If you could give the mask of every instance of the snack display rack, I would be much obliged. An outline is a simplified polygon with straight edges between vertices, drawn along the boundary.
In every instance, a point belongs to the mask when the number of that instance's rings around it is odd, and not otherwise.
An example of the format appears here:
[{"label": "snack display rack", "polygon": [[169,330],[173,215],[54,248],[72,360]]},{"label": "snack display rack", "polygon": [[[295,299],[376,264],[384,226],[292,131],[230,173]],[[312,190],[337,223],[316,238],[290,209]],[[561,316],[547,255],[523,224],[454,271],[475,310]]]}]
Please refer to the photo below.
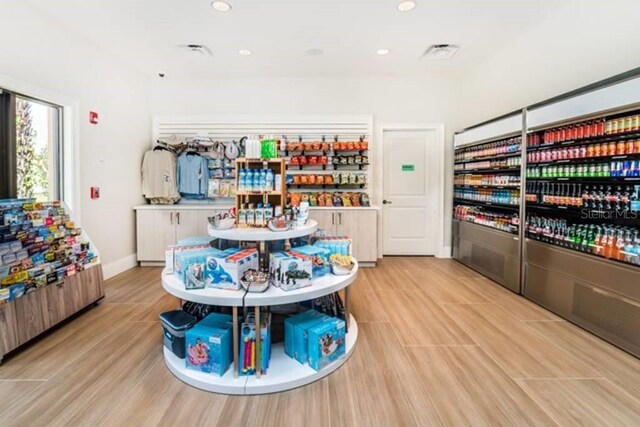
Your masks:
[{"label": "snack display rack", "polygon": [[[233,325],[233,366],[222,377],[185,368],[185,362],[176,356],[168,349],[164,347],[164,356],[167,367],[177,378],[194,387],[207,391],[225,394],[240,395],[252,395],[279,392],[306,385],[329,375],[345,363],[354,351],[358,335],[358,325],[349,311],[349,286],[357,279],[358,265],[354,259],[354,266],[350,274],[341,276],[329,275],[314,279],[311,286],[289,291],[271,286],[263,293],[249,293],[243,289],[235,291],[208,288],[197,290],[185,290],[184,285],[177,277],[164,271],[162,275],[162,284],[166,292],[180,299],[205,304],[232,307]],[[300,302],[331,294],[343,290],[345,294],[346,343],[345,356],[318,371],[287,356],[282,343],[273,344],[268,374],[263,375],[258,368],[253,376],[238,376],[239,349],[239,309],[254,311],[256,318],[260,318],[261,309],[270,306]],[[209,227],[209,234],[212,238],[246,242],[259,242],[259,247],[264,248],[266,241],[276,241],[292,239],[313,234],[317,229],[316,221],[308,220],[304,226],[298,226],[286,231],[278,232],[257,228],[219,230]],[[256,365],[260,367],[260,334],[256,334]],[[262,257],[268,255],[263,252]]]}]

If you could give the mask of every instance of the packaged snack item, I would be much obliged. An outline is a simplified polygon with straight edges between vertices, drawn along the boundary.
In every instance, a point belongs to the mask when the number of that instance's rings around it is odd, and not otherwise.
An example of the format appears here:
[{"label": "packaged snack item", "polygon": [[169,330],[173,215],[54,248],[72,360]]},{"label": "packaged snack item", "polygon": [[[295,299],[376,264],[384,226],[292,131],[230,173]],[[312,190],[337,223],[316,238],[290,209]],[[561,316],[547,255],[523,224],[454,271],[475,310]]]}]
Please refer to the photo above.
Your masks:
[{"label": "packaged snack item", "polygon": [[342,200],[339,193],[335,193],[333,196],[332,200],[333,202],[333,206],[342,206]]},{"label": "packaged snack item", "polygon": [[348,185],[350,181],[350,176],[353,174],[346,172],[342,172],[340,175],[340,184],[343,185]]},{"label": "packaged snack item", "polygon": [[308,184],[311,185],[315,185],[316,183],[316,176],[314,175],[309,175],[308,178]]},{"label": "packaged snack item", "polygon": [[360,200],[361,206],[368,207],[370,206],[369,196],[365,193],[361,193],[360,198]]},{"label": "packaged snack item", "polygon": [[298,156],[293,156],[292,158],[291,156],[290,163],[292,165],[299,165],[300,163],[300,157]]},{"label": "packaged snack item", "polygon": [[309,205],[312,206],[318,206],[318,195],[316,194],[311,194],[309,198]]},{"label": "packaged snack item", "polygon": [[347,207],[351,207],[351,200],[348,194],[344,194],[341,196],[342,202],[342,206]]},{"label": "packaged snack item", "polygon": [[317,176],[316,177],[316,185],[324,185],[325,183],[325,177],[323,175],[319,175]]},{"label": "packaged snack item", "polygon": [[320,193],[318,196],[318,206],[324,207],[325,205],[326,207],[326,197],[325,193]]},{"label": "packaged snack item", "polygon": [[301,183],[301,175],[294,175],[293,178],[293,182],[291,182],[295,185],[300,185]]},{"label": "packaged snack item", "polygon": [[291,194],[291,200],[290,204],[293,206],[299,206],[302,198],[302,194],[300,193],[288,193]]},{"label": "packaged snack item", "polygon": [[358,175],[360,175],[361,174],[350,173],[348,178],[349,180],[349,182],[347,182],[351,185],[354,185],[358,183]]},{"label": "packaged snack item", "polygon": [[350,198],[352,207],[353,206],[360,206],[360,195],[357,193],[351,193]]},{"label": "packaged snack item", "polygon": [[308,203],[309,201],[309,194],[305,193],[306,194],[302,194],[300,204],[304,203]]},{"label": "packaged snack item", "polygon": [[324,178],[324,184],[328,185],[332,185],[334,184],[334,180],[333,175],[325,175]]}]

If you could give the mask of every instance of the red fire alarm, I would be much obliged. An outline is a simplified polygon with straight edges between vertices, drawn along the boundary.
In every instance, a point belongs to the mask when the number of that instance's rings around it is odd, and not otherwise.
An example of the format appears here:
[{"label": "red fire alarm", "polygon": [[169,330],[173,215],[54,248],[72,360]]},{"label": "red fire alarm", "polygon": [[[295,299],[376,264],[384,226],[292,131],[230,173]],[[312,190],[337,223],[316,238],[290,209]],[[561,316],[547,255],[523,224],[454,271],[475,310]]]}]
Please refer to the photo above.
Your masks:
[{"label": "red fire alarm", "polygon": [[94,199],[99,199],[100,195],[100,192],[99,187],[91,187],[90,189],[91,195],[91,199],[96,200]]},{"label": "red fire alarm", "polygon": [[90,111],[89,114],[89,119],[91,124],[98,124],[98,113],[93,111]]}]

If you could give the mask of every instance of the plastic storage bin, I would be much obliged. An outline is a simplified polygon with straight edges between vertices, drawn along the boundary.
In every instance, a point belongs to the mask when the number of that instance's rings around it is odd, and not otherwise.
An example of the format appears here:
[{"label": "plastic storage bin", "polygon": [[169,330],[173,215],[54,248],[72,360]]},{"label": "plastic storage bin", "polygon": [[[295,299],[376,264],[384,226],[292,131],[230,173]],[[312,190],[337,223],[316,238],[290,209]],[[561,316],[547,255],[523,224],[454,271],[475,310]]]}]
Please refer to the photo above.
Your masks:
[{"label": "plastic storage bin", "polygon": [[185,337],[186,331],[192,327],[197,321],[195,317],[181,310],[175,310],[160,314],[160,319],[163,327],[164,337],[164,345],[178,357],[184,360],[185,356]]}]

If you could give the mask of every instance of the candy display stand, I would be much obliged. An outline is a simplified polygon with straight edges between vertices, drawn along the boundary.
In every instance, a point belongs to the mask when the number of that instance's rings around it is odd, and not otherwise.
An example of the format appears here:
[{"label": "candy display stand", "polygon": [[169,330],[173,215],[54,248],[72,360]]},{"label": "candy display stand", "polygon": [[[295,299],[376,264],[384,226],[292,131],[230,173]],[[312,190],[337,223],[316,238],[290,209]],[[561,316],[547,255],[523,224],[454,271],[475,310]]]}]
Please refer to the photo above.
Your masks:
[{"label": "candy display stand", "polygon": [[[249,395],[279,392],[306,385],[329,375],[345,363],[354,351],[358,333],[357,323],[349,311],[349,286],[357,279],[358,265],[357,261],[349,275],[328,275],[314,279],[311,286],[290,291],[271,286],[264,293],[248,293],[243,289],[235,291],[208,288],[199,290],[185,290],[184,285],[178,278],[164,271],[162,275],[162,283],[165,290],[179,299],[206,304],[232,307],[234,328],[233,365],[222,377],[193,370],[187,369],[183,360],[164,347],[164,356],[167,367],[177,378],[194,387],[211,392],[234,395]],[[300,302],[331,294],[344,289],[345,293],[346,335],[346,343],[345,356],[319,371],[302,364],[285,354],[283,343],[273,343],[268,373],[263,375],[258,368],[254,376],[238,376],[239,344],[238,308],[251,307],[255,312],[255,317],[259,318],[262,307]],[[304,226],[299,226],[287,231],[277,232],[262,228],[238,228],[227,230],[216,230],[210,227],[209,232],[210,237],[236,241],[262,242],[261,247],[267,241],[287,240],[313,234],[317,229],[317,222],[309,220]],[[260,366],[260,333],[256,338],[256,366]]]}]

